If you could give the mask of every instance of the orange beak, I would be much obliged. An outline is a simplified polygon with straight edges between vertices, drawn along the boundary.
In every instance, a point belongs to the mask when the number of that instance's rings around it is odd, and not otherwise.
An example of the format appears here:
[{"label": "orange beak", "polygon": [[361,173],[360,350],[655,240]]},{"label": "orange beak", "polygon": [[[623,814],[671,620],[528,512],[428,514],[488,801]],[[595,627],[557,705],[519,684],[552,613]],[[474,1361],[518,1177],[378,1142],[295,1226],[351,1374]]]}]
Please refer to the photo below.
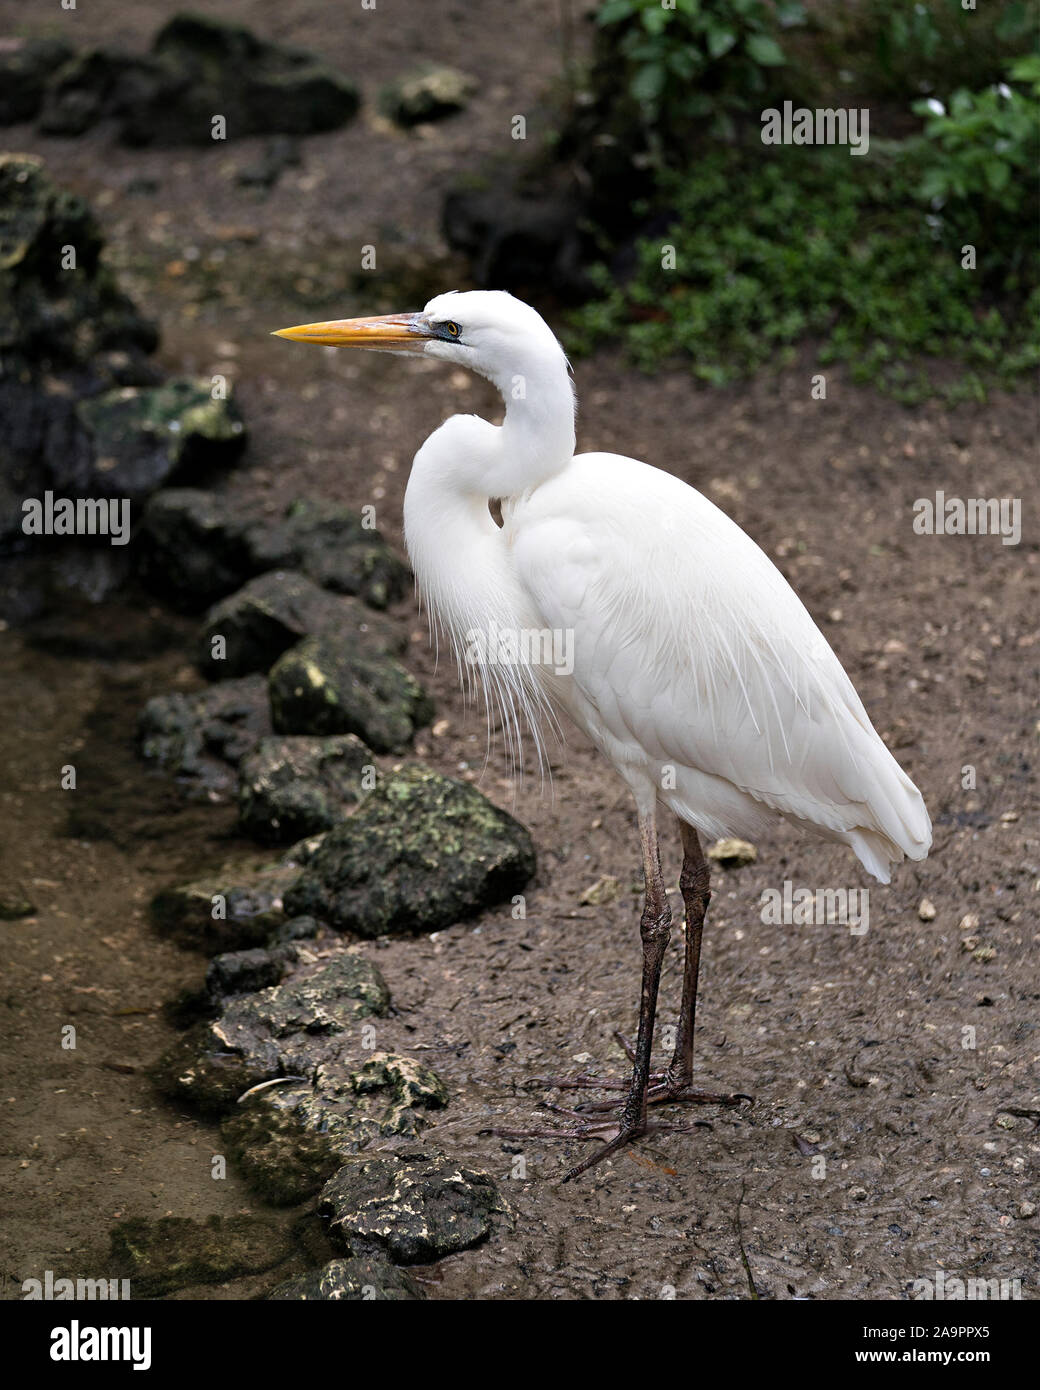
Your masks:
[{"label": "orange beak", "polygon": [[430,330],[429,322],[420,313],[402,313],[334,321],[320,322],[277,330],[274,335],[294,341],[334,347],[355,347],[381,350],[421,352],[425,342],[435,336]]}]

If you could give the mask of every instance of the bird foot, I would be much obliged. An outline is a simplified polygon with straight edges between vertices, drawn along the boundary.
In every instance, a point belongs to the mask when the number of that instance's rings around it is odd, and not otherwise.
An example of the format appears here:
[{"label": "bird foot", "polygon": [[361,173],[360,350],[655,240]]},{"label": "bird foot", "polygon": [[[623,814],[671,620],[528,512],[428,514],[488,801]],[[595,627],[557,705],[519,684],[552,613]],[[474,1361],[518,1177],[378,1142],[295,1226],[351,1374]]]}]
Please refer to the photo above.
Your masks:
[{"label": "bird foot", "polygon": [[[753,1103],[753,1097],[745,1093],[716,1093],[695,1089],[688,1078],[678,1075],[670,1068],[666,1070],[650,1073],[646,1105],[670,1103],[688,1103],[734,1107],[742,1102]],[[630,1083],[617,1078],[602,1077],[589,1073],[580,1073],[573,1076],[551,1076],[530,1078],[532,1083],[560,1090],[628,1090]],[[593,1113],[613,1110],[617,1102],[613,1100],[586,1103],[576,1107],[574,1113]],[[619,1031],[613,1035],[632,1062],[636,1059],[631,1043]]]},{"label": "bird foot", "polygon": [[653,1133],[692,1133],[694,1128],[710,1127],[701,1122],[688,1126],[664,1122],[643,1120],[634,1124],[627,1124],[622,1119],[600,1122],[591,1122],[585,1113],[546,1103],[545,1108],[557,1114],[573,1117],[578,1123],[570,1128],[517,1130],[497,1128],[484,1129],[481,1133],[509,1139],[533,1138],[559,1140],[605,1140],[601,1147],[582,1162],[568,1170],[560,1180],[564,1183],[571,1181],[633,1141]]}]

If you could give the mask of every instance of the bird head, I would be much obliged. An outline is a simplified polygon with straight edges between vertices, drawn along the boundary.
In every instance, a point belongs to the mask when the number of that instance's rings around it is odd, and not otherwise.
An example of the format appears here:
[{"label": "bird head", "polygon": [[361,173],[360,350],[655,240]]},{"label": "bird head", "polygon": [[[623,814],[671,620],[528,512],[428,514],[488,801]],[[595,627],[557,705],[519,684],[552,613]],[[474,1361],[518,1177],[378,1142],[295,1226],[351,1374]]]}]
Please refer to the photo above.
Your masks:
[{"label": "bird head", "polygon": [[534,309],[504,291],[447,292],[430,300],[422,311],[314,323],[278,330],[275,336],[324,346],[366,348],[372,350],[423,355],[458,364],[487,377],[505,392],[516,375],[522,375],[549,361],[567,367],[562,348],[544,320]]}]

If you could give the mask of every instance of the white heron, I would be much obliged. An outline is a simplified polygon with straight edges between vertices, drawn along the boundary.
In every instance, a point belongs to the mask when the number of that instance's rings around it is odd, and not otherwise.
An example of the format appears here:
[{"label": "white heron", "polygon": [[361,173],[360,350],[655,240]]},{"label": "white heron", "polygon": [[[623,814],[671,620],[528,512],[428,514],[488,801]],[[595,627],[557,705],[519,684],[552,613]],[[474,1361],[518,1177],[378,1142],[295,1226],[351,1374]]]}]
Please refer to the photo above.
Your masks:
[{"label": "white heron", "polygon": [[[778,816],[850,847],[870,875],[887,884],[892,864],[927,855],[932,828],[922,796],[877,735],[846,672],[793,590],[760,548],[702,494],[665,471],[609,452],[575,454],[575,400],[567,359],[553,332],[535,310],[503,291],[439,294],[419,312],[318,323],[281,330],[279,336],[315,344],[417,353],[471,369],[495,384],[507,407],[501,426],[470,414],[452,416],[429,437],[415,456],[404,500],[405,541],[421,593],[462,661],[476,659],[508,732],[563,710],[587,733],[628,785],[636,805],[645,885],[642,919],[642,989],[631,1082],[617,1118],[600,1123],[591,1116],[616,1104],[607,1100],[559,1112],[577,1117],[577,1126],[528,1134],[606,1140],[565,1181],[652,1129],[682,1128],[648,1122],[648,1106],[662,1102],[735,1103],[741,1097],[693,1089],[694,1023],[703,922],[711,891],[699,836],[755,835]],[[662,961],[670,932],[670,913],[660,862],[656,816],[662,804],[678,816],[684,856],[680,882],[686,926],[682,1000],[674,1054],[663,1072],[651,1073],[653,1031]],[[570,659],[556,663],[549,647],[523,638],[546,633],[562,638]],[[553,1079],[555,1086],[625,1088],[622,1083],[583,1077]],[[501,526],[490,511],[499,502]]]}]

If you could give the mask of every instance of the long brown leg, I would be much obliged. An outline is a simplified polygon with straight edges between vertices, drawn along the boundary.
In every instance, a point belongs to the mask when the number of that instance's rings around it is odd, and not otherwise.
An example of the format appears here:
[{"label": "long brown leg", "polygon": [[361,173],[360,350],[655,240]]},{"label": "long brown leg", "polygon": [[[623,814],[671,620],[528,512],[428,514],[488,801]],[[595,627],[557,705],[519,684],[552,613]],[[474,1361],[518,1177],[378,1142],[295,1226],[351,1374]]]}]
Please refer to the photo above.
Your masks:
[{"label": "long brown leg", "polygon": [[632,1053],[633,1069],[627,1097],[618,1119],[609,1125],[593,1123],[578,1112],[549,1107],[559,1113],[570,1114],[579,1121],[579,1128],[569,1131],[515,1131],[496,1129],[485,1131],[504,1137],[549,1137],[593,1139],[605,1130],[612,1135],[605,1144],[588,1158],[565,1174],[563,1182],[573,1179],[635,1139],[651,1131],[666,1130],[686,1130],[684,1126],[647,1122],[647,1101],[654,1026],[662,963],[670,935],[671,915],[661,871],[655,811],[639,815],[639,827],[646,892],[640,927],[643,960],[641,993],[637,1039]]},{"label": "long brown leg", "polygon": [[678,1031],[674,1054],[665,1074],[673,1087],[686,1088],[692,1086],[694,1031],[702,938],[705,914],[711,897],[709,866],[703,854],[697,831],[683,821],[679,824],[684,855],[680,879],[680,887],[685,909],[685,948],[683,982]]},{"label": "long brown leg", "polygon": [[[697,830],[681,821],[680,830],[684,854],[680,882],[685,911],[685,944],[683,982],[678,1031],[672,1058],[665,1072],[653,1074],[646,1100],[650,1105],[679,1101],[690,1103],[733,1105],[752,1098],[743,1093],[724,1094],[695,1090],[693,1086],[693,1051],[697,995],[704,920],[711,895],[709,866],[703,854]],[[613,1101],[601,1101],[579,1107],[587,1114],[613,1108]],[[569,1084],[591,1089],[596,1084],[593,1078],[577,1078]],[[621,1035],[616,1035],[631,1059],[635,1061],[637,1053]]]}]

